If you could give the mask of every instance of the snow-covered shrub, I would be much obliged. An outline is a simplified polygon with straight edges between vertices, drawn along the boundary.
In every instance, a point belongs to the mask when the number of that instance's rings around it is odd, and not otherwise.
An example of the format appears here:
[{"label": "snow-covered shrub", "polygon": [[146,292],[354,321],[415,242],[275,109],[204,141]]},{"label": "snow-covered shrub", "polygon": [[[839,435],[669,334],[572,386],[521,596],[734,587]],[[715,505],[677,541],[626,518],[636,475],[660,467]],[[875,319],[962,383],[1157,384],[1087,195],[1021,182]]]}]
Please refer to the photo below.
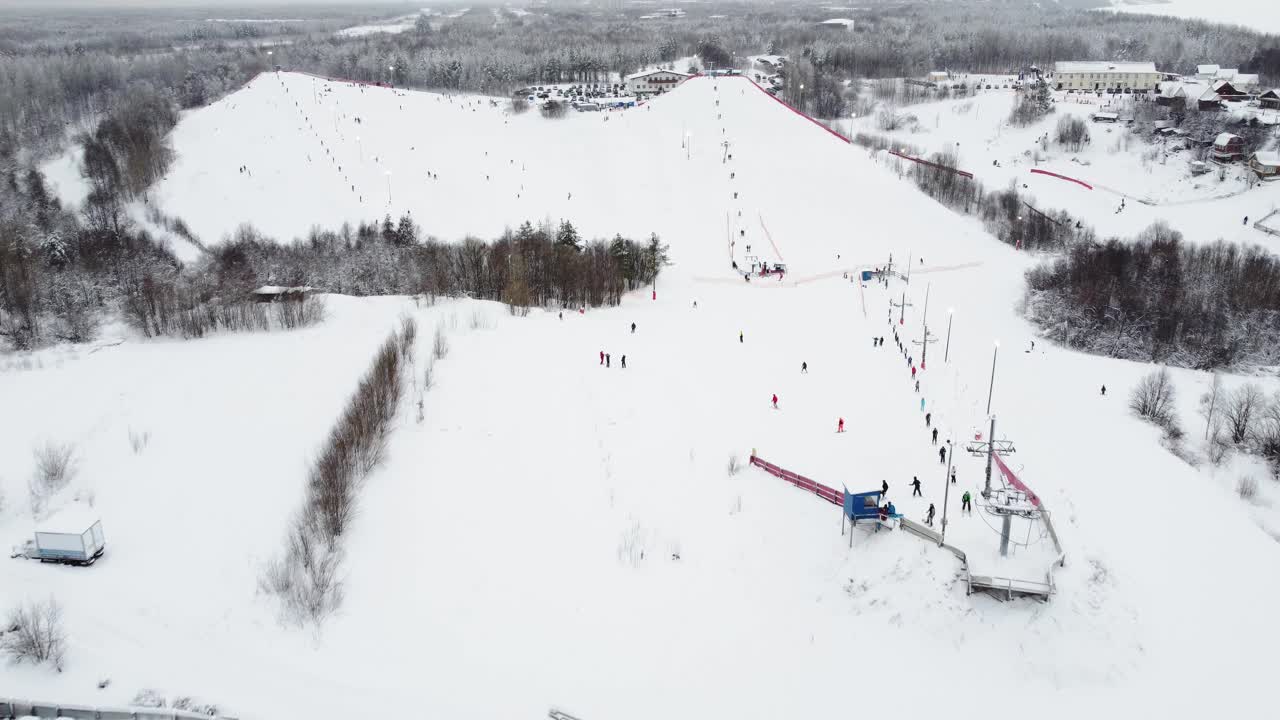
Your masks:
[{"label": "snow-covered shrub", "polygon": [[444,359],[448,354],[450,349],[448,340],[442,329],[437,327],[435,331],[432,348],[432,357],[437,360]]},{"label": "snow-covered shrub", "polygon": [[1079,151],[1089,139],[1090,135],[1087,125],[1081,118],[1065,114],[1058,122],[1056,130],[1056,139],[1058,143],[1073,152]]},{"label": "snow-covered shrub", "polygon": [[1017,126],[1025,126],[1033,123],[1053,112],[1052,98],[1047,85],[1043,82],[1039,82],[1019,92],[1012,112],[1009,119],[1011,123]]},{"label": "snow-covered shrub", "polygon": [[74,446],[67,444],[48,442],[34,449],[35,470],[29,482],[29,490],[31,509],[34,516],[42,513],[49,498],[68,485],[75,474]]},{"label": "snow-covered shrub", "polygon": [[1168,368],[1162,368],[1145,376],[1130,392],[1129,406],[1137,415],[1163,427],[1172,424],[1176,392]]},{"label": "snow-covered shrub", "polygon": [[56,600],[51,597],[45,601],[25,603],[13,609],[6,619],[0,635],[0,650],[14,662],[50,663],[56,670],[61,671],[66,649],[66,638],[62,623],[62,611]]},{"label": "snow-covered shrub", "polygon": [[525,98],[519,97],[513,97],[510,103],[510,111],[514,114],[523,114],[529,110],[529,103]]},{"label": "snow-covered shrub", "polygon": [[1222,403],[1221,412],[1228,433],[1232,442],[1239,446],[1252,438],[1255,422],[1266,410],[1267,400],[1261,388],[1256,383],[1246,383],[1225,394]]},{"label": "snow-covered shrub", "polygon": [[1256,496],[1258,484],[1256,478],[1250,475],[1239,477],[1236,486],[1236,492],[1241,499],[1248,501],[1253,501]]},{"label": "snow-covered shrub", "polygon": [[646,534],[638,522],[635,522],[623,532],[618,545],[617,552],[619,560],[623,563],[632,567],[638,567],[645,558],[646,546]]},{"label": "snow-covered shrub", "polygon": [[149,443],[150,435],[149,431],[135,431],[131,426],[128,430],[128,436],[131,449],[134,454],[140,454],[146,448]]},{"label": "snow-covered shrub", "polygon": [[343,596],[339,573],[343,555],[340,542],[353,515],[360,485],[382,461],[393,421],[403,396],[417,333],[415,320],[405,317],[399,330],[386,339],[325,443],[308,476],[306,498],[289,529],[283,555],[267,564],[259,581],[259,588],[281,598],[283,618],[298,623],[319,622],[339,606]]}]

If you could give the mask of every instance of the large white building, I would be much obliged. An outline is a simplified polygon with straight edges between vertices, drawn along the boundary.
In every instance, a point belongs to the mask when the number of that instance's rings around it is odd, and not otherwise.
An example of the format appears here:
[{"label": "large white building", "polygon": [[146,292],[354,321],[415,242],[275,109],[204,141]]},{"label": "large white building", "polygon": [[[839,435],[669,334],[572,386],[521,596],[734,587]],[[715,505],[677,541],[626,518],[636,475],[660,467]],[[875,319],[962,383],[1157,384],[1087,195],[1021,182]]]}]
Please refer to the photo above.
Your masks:
[{"label": "large white building", "polygon": [[687,74],[669,70],[658,69],[641,72],[627,76],[626,80],[627,90],[631,93],[637,95],[657,94],[670,90],[691,76]]},{"label": "large white building", "polygon": [[1151,62],[1070,61],[1055,63],[1055,69],[1049,81],[1054,88],[1068,91],[1145,93],[1158,91],[1162,76]]}]

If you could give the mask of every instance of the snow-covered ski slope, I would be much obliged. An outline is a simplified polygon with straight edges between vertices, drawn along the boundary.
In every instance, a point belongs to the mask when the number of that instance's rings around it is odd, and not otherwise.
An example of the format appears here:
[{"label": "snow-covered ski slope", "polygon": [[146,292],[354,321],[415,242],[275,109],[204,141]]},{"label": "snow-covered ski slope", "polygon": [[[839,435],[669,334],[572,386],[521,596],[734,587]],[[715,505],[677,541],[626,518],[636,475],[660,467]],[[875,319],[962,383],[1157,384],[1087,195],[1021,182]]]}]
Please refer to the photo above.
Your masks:
[{"label": "snow-covered ski slope", "polygon": [[[1280,628],[1272,608],[1280,583],[1280,546],[1255,524],[1241,502],[1159,447],[1157,431],[1131,417],[1124,396],[1148,367],[1065,352],[1039,339],[1017,315],[1022,273],[1030,262],[741,79],[698,79],[628,114],[509,118],[483,101],[343,86],[285,74],[262,76],[242,92],[186,117],[174,135],[179,160],[156,199],[210,241],[245,219],[283,239],[320,225],[410,210],[425,230],[443,238],[494,234],[525,219],[569,218],[588,235],[660,233],[674,257],[655,290],[628,295],[620,308],[514,318],[491,302],[332,298],[326,324],[294,333],[124,344],[0,376],[0,395],[13,410],[0,414],[0,487],[10,500],[0,532],[15,543],[32,524],[20,507],[33,444],[45,438],[77,442],[81,471],[67,494],[92,493],[103,514],[108,554],[90,570],[11,561],[0,564],[0,605],[55,592],[64,603],[71,644],[66,672],[2,666],[2,691],[84,702],[124,702],[143,686],[217,702],[244,718],[367,717],[540,717],[553,705],[586,719],[844,717],[859,711],[986,718],[1002,708],[1056,718],[1260,709]],[[898,509],[919,521],[930,502],[943,514],[944,469],[926,431],[920,398],[946,438],[961,442],[984,425],[994,341],[1001,340],[991,409],[1019,451],[1009,460],[1052,511],[1068,555],[1049,604],[965,595],[955,557],[902,531],[841,536],[838,509],[753,468],[727,474],[728,457],[760,456],[835,487],[872,491],[885,479]],[[281,628],[255,581],[301,499],[305,469],[376,344],[404,312],[420,318],[420,364],[437,325],[452,338],[420,422],[406,406],[380,469],[368,480],[348,542],[346,604],[318,633]],[[998,560],[994,518],[960,515],[960,493],[980,489],[983,461],[958,453],[947,538],[991,574],[1044,567],[1048,541],[1035,532],[1010,562]],[[932,343],[918,395],[892,333],[918,340],[927,290]],[[730,271],[729,235],[740,264],[747,245],[792,269],[785,279],[744,280]],[[888,259],[912,262],[911,282],[860,288],[841,272]],[[890,305],[906,293],[905,325],[889,324]],[[152,431],[148,447],[134,454],[129,429]],[[911,476],[921,478],[924,498],[910,498]],[[323,148],[340,153],[344,180]]]}]

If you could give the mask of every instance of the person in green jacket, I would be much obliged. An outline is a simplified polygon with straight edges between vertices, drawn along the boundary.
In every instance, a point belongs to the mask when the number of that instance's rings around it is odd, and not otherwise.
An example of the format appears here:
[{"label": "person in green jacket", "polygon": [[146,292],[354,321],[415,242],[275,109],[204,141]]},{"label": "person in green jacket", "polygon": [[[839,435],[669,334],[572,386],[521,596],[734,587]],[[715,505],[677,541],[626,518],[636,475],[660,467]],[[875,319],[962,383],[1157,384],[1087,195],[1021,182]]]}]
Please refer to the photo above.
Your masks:
[{"label": "person in green jacket", "polygon": [[965,491],[962,497],[962,512],[967,512],[971,513],[971,497],[969,491]]}]

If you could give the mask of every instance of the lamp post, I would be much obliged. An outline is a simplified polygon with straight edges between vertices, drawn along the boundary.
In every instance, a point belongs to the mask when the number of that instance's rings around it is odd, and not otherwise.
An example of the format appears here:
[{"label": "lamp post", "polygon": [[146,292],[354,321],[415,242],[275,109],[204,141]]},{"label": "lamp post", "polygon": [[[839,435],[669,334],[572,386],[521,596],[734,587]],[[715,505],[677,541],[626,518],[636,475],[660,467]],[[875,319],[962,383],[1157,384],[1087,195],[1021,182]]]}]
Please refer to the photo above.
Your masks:
[{"label": "lamp post", "polygon": [[946,442],[947,460],[947,465],[944,476],[944,507],[939,544],[940,548],[945,542],[945,536],[947,525],[947,520],[949,500],[950,474],[953,451],[952,442],[949,438]]},{"label": "lamp post", "polygon": [[929,340],[929,334],[927,320],[927,314],[929,298],[932,283],[928,283],[926,287],[926,297],[922,317],[923,331],[921,343],[922,347],[921,362],[921,370],[926,369],[927,347]]},{"label": "lamp post", "polygon": [[388,196],[388,202],[389,206],[392,202],[391,181],[391,176],[392,174],[390,170],[385,171],[387,180]]},{"label": "lamp post", "polygon": [[994,341],[991,377],[989,387],[989,394],[986,414],[990,416],[991,403],[993,391],[997,356],[999,347],[999,340]]},{"label": "lamp post", "polygon": [[687,131],[686,130],[684,137],[685,141],[684,144],[686,151],[686,160],[690,159],[691,149],[691,139],[692,133]]},{"label": "lamp post", "polygon": [[949,345],[950,341],[953,317],[954,312],[954,308],[948,308],[948,324],[947,337],[944,355],[944,364],[948,363],[949,359]]},{"label": "lamp post", "polygon": [[799,86],[800,93],[798,99],[798,107],[803,113],[803,97],[804,85],[802,82]]}]

